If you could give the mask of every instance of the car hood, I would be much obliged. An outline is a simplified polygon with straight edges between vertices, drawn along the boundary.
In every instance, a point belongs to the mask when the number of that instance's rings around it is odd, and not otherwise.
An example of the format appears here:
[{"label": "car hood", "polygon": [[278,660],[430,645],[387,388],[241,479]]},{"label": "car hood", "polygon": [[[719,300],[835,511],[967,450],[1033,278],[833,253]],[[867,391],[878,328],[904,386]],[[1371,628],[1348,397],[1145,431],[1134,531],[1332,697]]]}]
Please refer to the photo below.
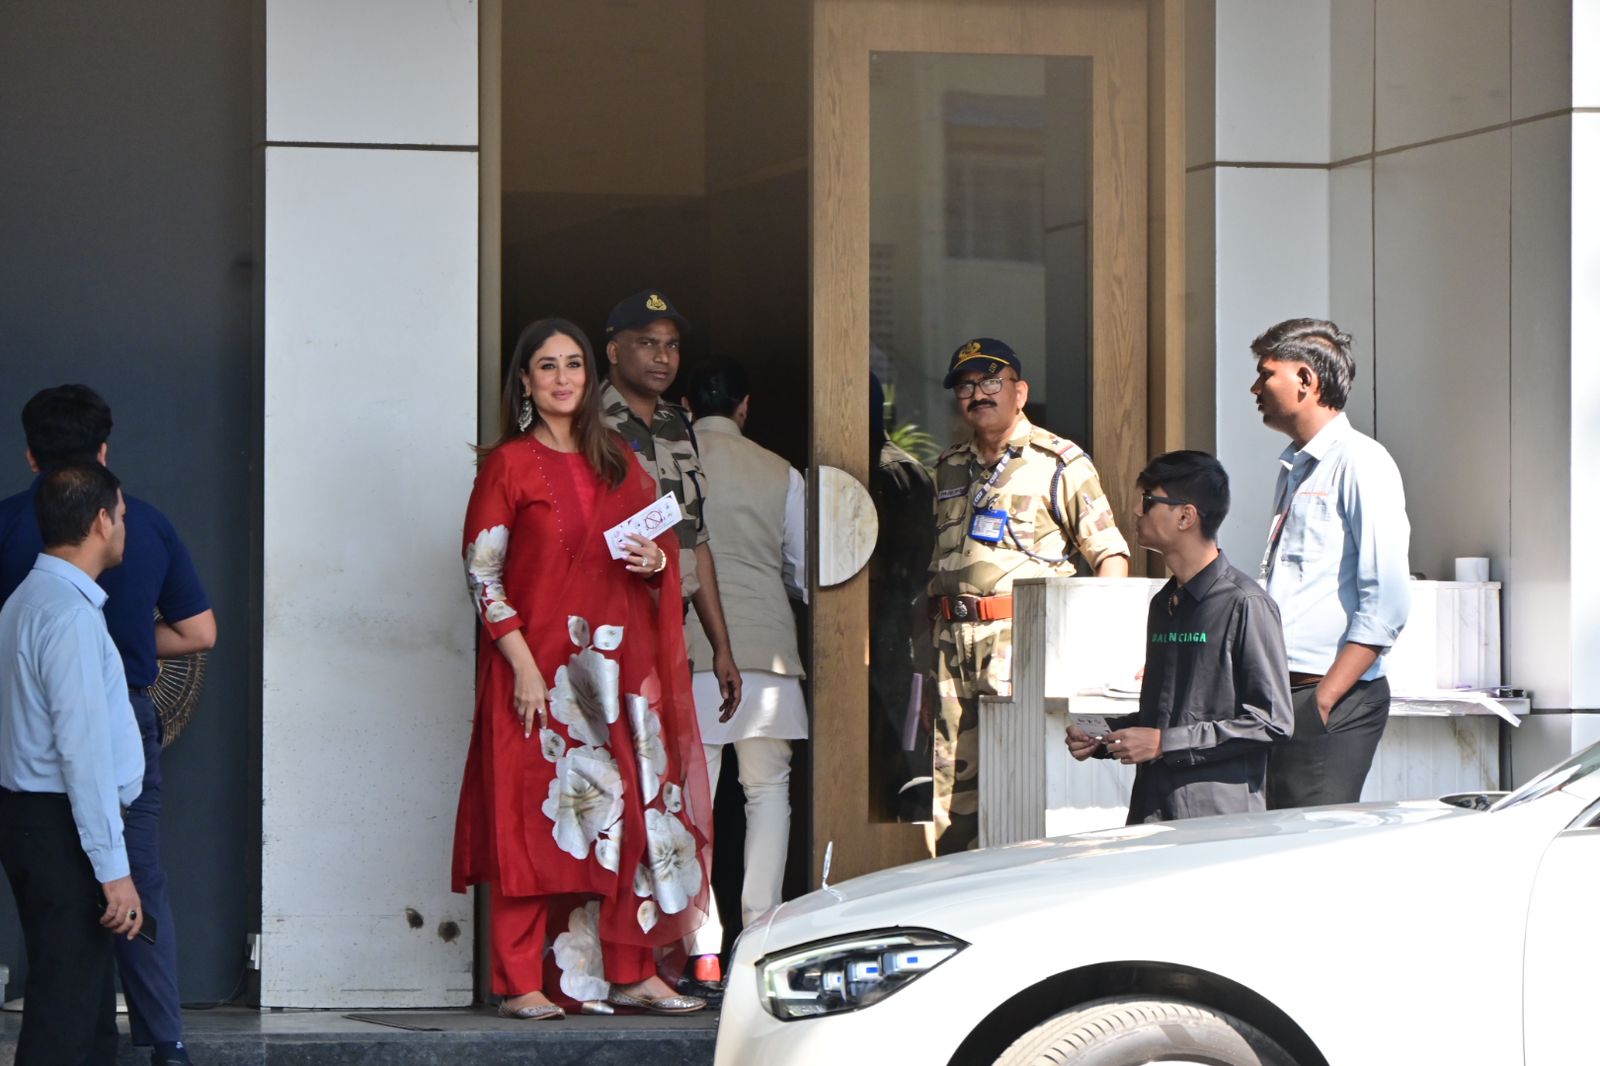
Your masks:
[{"label": "car hood", "polygon": [[[1351,852],[1368,842],[1436,823],[1483,818],[1488,816],[1432,800],[1267,812],[1128,826],[979,850],[900,866],[841,882],[781,905],[749,930],[775,944],[792,944],[842,928],[921,923],[946,910],[985,912],[993,914],[1001,897],[1006,908],[1070,896],[1081,899],[1098,890],[1151,892],[1161,881],[1225,870],[1237,863],[1250,863],[1255,877],[1277,862],[1293,866],[1298,855],[1321,866],[1358,861]],[[1316,844],[1314,861],[1303,857],[1304,849]]]}]

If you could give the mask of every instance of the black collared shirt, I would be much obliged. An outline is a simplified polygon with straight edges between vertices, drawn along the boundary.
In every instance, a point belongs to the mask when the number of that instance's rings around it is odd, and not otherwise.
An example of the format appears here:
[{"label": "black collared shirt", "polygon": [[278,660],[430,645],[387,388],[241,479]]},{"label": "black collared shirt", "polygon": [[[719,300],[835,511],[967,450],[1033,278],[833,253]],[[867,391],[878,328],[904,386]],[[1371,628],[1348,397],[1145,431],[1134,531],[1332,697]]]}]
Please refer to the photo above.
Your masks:
[{"label": "black collared shirt", "polygon": [[1291,736],[1294,722],[1283,633],[1277,606],[1255,580],[1219,556],[1183,587],[1171,579],[1152,600],[1148,617],[1146,658],[1139,713],[1111,722],[1114,727],[1142,726],[1161,730],[1161,756],[1138,767],[1130,805],[1129,823],[1266,809],[1263,791],[1269,745]]}]

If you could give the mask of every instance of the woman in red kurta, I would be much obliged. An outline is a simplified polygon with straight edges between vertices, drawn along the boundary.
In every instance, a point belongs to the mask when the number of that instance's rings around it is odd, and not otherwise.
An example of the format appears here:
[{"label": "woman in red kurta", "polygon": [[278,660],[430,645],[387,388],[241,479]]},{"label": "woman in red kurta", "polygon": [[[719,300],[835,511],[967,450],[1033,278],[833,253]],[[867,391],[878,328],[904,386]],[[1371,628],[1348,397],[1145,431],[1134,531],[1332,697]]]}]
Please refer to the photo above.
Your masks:
[{"label": "woman in red kurta", "polygon": [[654,947],[678,942],[704,920],[709,881],[711,807],[688,675],[673,535],[626,541],[626,558],[613,559],[602,534],[654,501],[655,485],[600,419],[598,374],[588,339],[569,322],[550,319],[529,325],[516,345],[504,396],[505,433],[481,461],[467,513],[463,555],[481,624],[475,721],[457,815],[452,887],[486,882],[491,892],[493,988],[507,1017],[561,1017],[552,994],[569,1003],[610,1003],[675,1013],[704,1007],[696,998],[679,996],[656,974]]}]

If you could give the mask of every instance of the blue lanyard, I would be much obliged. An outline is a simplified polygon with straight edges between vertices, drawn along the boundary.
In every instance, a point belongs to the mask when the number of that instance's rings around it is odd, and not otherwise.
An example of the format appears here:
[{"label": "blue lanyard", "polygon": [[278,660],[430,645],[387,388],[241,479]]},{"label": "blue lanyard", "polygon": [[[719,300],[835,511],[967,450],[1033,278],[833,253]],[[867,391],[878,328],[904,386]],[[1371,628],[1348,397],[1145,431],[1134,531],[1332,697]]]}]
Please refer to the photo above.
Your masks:
[{"label": "blue lanyard", "polygon": [[1016,450],[1008,447],[1003,454],[988,477],[981,483],[973,500],[972,506],[976,510],[983,510],[991,502],[995,495],[994,489],[1007,466],[1013,457],[1020,453],[1020,449]]}]

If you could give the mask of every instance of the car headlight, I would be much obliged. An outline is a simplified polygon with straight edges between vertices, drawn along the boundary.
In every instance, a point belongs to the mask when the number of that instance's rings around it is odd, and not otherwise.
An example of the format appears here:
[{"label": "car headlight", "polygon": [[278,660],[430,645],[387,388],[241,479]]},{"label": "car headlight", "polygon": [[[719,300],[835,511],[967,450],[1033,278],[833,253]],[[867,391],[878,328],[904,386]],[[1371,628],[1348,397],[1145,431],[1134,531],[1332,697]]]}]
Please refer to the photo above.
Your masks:
[{"label": "car headlight", "polygon": [[755,964],[763,1006],[776,1018],[787,1021],[853,1011],[881,1001],[969,946],[963,941],[935,931],[920,929],[896,929],[856,934],[803,945],[766,956]]}]

